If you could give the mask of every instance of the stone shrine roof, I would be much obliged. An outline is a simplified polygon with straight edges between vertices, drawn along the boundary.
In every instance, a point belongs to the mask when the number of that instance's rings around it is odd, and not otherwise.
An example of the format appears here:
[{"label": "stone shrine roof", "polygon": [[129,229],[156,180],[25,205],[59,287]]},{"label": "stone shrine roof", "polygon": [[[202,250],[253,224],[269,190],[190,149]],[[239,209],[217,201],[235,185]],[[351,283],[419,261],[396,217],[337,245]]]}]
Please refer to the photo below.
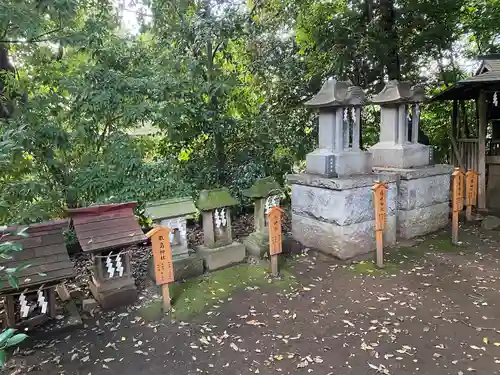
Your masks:
[{"label": "stone shrine roof", "polygon": [[153,220],[173,217],[186,216],[196,213],[197,210],[192,199],[189,197],[181,197],[183,198],[178,198],[163,200],[156,201],[147,203],[145,209],[145,214]]},{"label": "stone shrine roof", "polygon": [[385,86],[380,93],[372,97],[371,103],[376,104],[393,104],[408,103],[423,102],[425,97],[424,89],[420,87],[416,86],[412,86],[410,82],[401,82],[397,80],[390,80]]},{"label": "stone shrine roof", "polygon": [[281,193],[281,188],[279,184],[275,180],[273,177],[264,177],[266,178],[261,178],[255,181],[253,185],[250,188],[243,190],[243,195],[250,198],[263,198],[268,196],[273,193],[277,194]]},{"label": "stone shrine roof", "polygon": [[227,188],[218,188],[220,189],[204,190],[201,191],[196,205],[200,211],[208,211],[213,210],[217,208],[227,207],[237,205],[238,202],[231,196]]},{"label": "stone shrine roof", "polygon": [[303,104],[307,107],[316,108],[332,107],[351,106],[362,105],[365,101],[365,94],[361,88],[353,85],[350,81],[340,81],[330,78],[324,83],[319,92],[308,101]]}]

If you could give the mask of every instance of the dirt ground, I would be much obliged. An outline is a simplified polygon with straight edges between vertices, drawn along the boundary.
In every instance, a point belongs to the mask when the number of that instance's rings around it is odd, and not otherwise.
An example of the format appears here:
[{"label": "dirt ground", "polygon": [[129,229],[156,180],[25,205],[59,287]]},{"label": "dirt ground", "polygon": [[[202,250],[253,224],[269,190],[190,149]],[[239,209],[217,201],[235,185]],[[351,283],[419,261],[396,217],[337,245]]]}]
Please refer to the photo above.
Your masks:
[{"label": "dirt ground", "polygon": [[40,375],[65,374],[69,375],[214,374],[240,375],[255,374],[319,374],[323,375],[406,374],[500,374],[500,231],[484,232],[473,226],[460,233],[462,244],[458,247],[452,247],[447,233],[440,233],[391,251],[384,271],[376,270],[370,259],[349,265],[309,251],[288,260],[287,270],[291,275],[286,283],[247,286],[222,299],[215,301],[209,309],[183,321],[145,321],[140,312],[131,308],[109,313],[100,313],[85,321],[85,328],[45,340],[35,339],[28,343],[14,356],[12,372]]}]

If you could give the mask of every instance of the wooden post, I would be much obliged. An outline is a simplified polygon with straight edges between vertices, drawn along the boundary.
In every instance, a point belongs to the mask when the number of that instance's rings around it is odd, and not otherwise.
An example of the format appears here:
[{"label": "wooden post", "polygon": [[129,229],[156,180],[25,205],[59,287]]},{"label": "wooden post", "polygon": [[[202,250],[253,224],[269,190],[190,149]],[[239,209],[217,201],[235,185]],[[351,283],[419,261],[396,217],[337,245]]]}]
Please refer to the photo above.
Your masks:
[{"label": "wooden post", "polygon": [[466,217],[467,221],[472,221],[472,206],[477,206],[477,198],[478,176],[479,174],[473,169],[469,169],[466,174]]},{"label": "wooden post", "polygon": [[459,213],[463,208],[464,199],[463,194],[463,171],[459,168],[455,168],[452,174],[452,244],[458,244],[458,223]]},{"label": "wooden post", "polygon": [[170,242],[170,233],[172,230],[167,227],[159,226],[154,228],[145,235],[151,239],[155,273],[156,284],[161,285],[163,301],[163,308],[165,313],[171,310],[171,303],[169,289],[169,284],[174,282],[174,276],[171,247]]},{"label": "wooden post", "polygon": [[376,245],[376,261],[377,267],[383,267],[383,232],[385,228],[386,223],[387,211],[387,184],[377,181],[373,187],[373,198],[375,214]]},{"label": "wooden post", "polygon": [[268,218],[269,242],[269,249],[271,265],[271,270],[273,278],[278,276],[278,256],[282,251],[282,232],[281,223],[282,211],[280,207],[274,206],[269,210],[267,214]]},{"label": "wooden post", "polygon": [[487,120],[487,99],[485,91],[481,91],[478,100],[479,123],[478,124],[478,171],[479,175],[478,188],[478,204],[477,206],[479,210],[486,210],[486,153],[485,146],[486,142]]}]

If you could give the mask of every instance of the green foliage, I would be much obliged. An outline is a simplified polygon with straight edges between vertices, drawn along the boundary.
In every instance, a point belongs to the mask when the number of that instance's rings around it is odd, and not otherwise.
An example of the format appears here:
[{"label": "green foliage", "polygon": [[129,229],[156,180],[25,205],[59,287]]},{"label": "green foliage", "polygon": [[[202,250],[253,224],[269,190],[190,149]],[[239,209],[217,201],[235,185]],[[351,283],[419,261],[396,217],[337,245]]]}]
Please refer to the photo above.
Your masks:
[{"label": "green foliage", "polygon": [[0,335],[0,369],[3,369],[5,365],[7,355],[6,350],[11,347],[17,346],[29,336],[23,333],[17,333],[16,335],[17,329],[10,328],[3,331]]},{"label": "green foliage", "polygon": [[[500,2],[471,0],[415,0],[392,1],[339,0],[329,1],[297,0],[238,1],[218,0],[142,0],[150,19],[133,34],[125,32],[113,0],[16,1],[4,1],[0,21],[0,47],[6,48],[16,68],[15,72],[0,71],[4,102],[16,109],[9,118],[0,119],[0,164],[3,172],[0,178],[0,223],[28,223],[62,216],[66,208],[106,202],[139,201],[138,215],[147,201],[195,194],[200,190],[226,186],[236,198],[259,177],[272,176],[283,186],[286,174],[303,167],[304,156],[313,149],[317,140],[316,114],[304,108],[302,103],[318,91],[324,79],[330,76],[351,80],[373,94],[390,78],[399,78],[426,85],[429,94],[456,80],[463,74],[458,63],[458,57],[497,51],[499,39],[495,21],[500,17]],[[421,123],[442,162],[449,153],[449,121],[451,109],[446,103],[425,107]],[[369,147],[378,139],[379,110],[368,106],[363,113],[363,147]],[[153,129],[158,135],[129,136],[139,128]]]}]

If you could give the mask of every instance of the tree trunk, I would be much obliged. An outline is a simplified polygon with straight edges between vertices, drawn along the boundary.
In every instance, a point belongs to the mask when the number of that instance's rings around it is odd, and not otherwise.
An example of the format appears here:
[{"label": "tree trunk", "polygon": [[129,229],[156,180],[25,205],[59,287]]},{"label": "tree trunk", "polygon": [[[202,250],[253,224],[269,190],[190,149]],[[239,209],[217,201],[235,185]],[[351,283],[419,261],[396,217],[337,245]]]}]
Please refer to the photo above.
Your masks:
[{"label": "tree trunk", "polygon": [[385,66],[386,67],[389,80],[395,79],[399,80],[401,75],[400,72],[400,66],[398,50],[398,37],[396,27],[396,19],[394,7],[394,0],[380,0],[379,10],[380,8],[380,26],[383,34],[381,40],[381,44],[385,46],[383,55],[381,56]]}]

